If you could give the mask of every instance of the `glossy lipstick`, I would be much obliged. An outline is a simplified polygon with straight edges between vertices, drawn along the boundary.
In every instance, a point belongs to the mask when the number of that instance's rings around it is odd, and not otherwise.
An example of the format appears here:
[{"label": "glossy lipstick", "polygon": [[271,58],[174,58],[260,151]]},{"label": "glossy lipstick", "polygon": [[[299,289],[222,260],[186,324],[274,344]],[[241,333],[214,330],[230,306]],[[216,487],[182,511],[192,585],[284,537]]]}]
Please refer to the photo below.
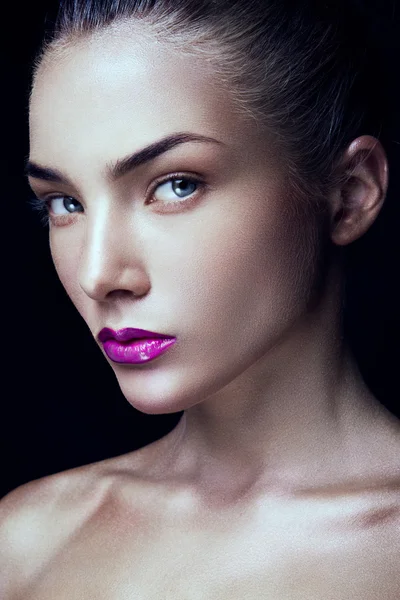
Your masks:
[{"label": "glossy lipstick", "polygon": [[164,352],[177,341],[175,337],[135,328],[127,328],[115,331],[109,328],[103,328],[98,335],[98,339],[103,345],[104,350],[108,357],[115,362],[119,363],[138,364],[148,362],[152,360]]}]

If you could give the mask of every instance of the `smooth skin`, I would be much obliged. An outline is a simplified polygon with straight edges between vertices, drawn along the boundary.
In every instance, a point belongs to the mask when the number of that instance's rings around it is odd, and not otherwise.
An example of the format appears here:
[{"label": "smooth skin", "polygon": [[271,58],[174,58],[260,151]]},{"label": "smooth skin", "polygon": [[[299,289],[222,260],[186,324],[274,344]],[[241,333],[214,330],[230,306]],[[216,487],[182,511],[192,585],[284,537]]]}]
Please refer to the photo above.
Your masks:
[{"label": "smooth skin", "polygon": [[[327,213],[317,216],[288,193],[285,158],[258,122],[237,111],[231,95],[221,87],[211,65],[155,38],[145,24],[125,23],[97,33],[49,56],[40,69],[33,88],[30,110],[30,161],[58,173],[59,181],[30,176],[30,185],[39,198],[58,197],[51,204],[50,244],[53,260],[61,282],[95,338],[103,327],[138,327],[176,336],[178,342],[161,357],[142,365],[119,365],[106,358],[129,404],[149,415],[185,411],[177,427],[163,438],[135,452],[40,479],[17,488],[0,503],[2,568],[0,595],[4,600],[105,599],[243,600],[397,600],[400,596],[400,423],[384,409],[365,384],[340,329],[340,296],[343,276],[338,250],[362,236],[373,224],[383,206],[388,184],[388,162],[380,142],[367,134],[352,141],[342,156],[342,168],[347,171],[360,156],[348,185],[339,186],[327,199]],[[216,141],[185,141],[114,179],[109,172],[118,161],[175,133],[205,136]],[[184,198],[176,194],[168,176],[198,178]],[[328,247],[331,260],[319,260]],[[73,198],[63,204],[61,196]]]}]

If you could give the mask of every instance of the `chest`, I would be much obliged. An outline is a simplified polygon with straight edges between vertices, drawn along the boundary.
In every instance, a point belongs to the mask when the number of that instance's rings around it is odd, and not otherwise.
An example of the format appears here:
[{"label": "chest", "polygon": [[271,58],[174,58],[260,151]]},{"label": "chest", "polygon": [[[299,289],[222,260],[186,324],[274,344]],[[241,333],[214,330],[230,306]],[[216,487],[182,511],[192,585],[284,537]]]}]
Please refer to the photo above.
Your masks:
[{"label": "chest", "polygon": [[116,513],[111,507],[105,508],[72,536],[44,567],[27,597],[31,600],[76,600],[86,598],[107,600],[280,600],[396,600],[400,597],[400,531],[399,522],[375,521],[371,527],[361,527],[341,517],[307,511],[292,512],[283,510],[248,518],[236,515],[219,519],[207,514],[200,514],[189,522],[183,514],[162,515],[157,512],[131,515]]}]

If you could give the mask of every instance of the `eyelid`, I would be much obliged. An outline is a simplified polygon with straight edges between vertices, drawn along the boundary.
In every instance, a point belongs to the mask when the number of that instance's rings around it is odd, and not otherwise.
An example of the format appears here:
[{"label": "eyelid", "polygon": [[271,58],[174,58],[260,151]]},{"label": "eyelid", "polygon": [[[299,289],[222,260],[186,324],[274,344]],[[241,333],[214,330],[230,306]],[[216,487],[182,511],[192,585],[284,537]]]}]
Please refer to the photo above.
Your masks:
[{"label": "eyelid", "polygon": [[[148,205],[148,201],[152,199],[157,188],[166,183],[176,180],[183,179],[196,183],[200,187],[186,198],[178,199],[178,200],[165,203],[166,206],[182,205],[182,211],[190,207],[191,200],[195,200],[200,191],[210,187],[199,173],[195,172],[171,172],[153,180],[151,184],[146,190],[144,202]],[[61,226],[64,224],[68,225],[74,217],[75,213],[84,212],[84,210],[78,210],[74,212],[62,214],[53,214],[50,210],[50,204],[52,200],[59,199],[69,198],[83,206],[83,203],[76,199],[75,197],[68,194],[56,193],[50,193],[40,198],[37,195],[31,202],[33,210],[37,210],[42,216],[42,222],[46,224],[53,219]],[[163,202],[156,200],[154,203]],[[168,212],[168,208],[167,210],[163,212]]]},{"label": "eyelid", "polygon": [[[160,185],[169,181],[172,181],[176,179],[186,179],[203,185],[207,185],[203,178],[198,172],[177,172],[179,171],[171,173],[155,178],[148,187],[145,193],[146,201],[149,194],[153,194],[156,188]],[[39,200],[43,202],[49,202],[54,199],[63,198],[70,198],[82,205],[84,204],[75,197],[68,194],[58,193],[50,193],[48,194],[44,194]],[[34,192],[37,197],[40,195]]]},{"label": "eyelid", "polygon": [[[170,173],[167,175],[154,179],[149,187],[146,192],[146,203],[149,194],[154,194],[155,190],[161,185],[170,181],[182,179],[185,179],[205,186],[206,184],[203,177],[199,174],[194,172],[176,172],[174,173]],[[181,203],[185,202],[182,199]]]}]

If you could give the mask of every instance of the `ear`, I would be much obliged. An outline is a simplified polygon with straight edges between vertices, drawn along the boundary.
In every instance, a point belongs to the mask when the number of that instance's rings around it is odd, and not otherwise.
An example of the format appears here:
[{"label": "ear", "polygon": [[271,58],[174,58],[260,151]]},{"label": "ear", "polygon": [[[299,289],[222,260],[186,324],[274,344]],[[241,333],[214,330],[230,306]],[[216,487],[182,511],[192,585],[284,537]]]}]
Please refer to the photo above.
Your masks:
[{"label": "ear", "polygon": [[345,181],[335,191],[330,199],[331,209],[331,238],[334,244],[343,246],[349,244],[364,235],[376,219],[383,205],[387,192],[389,177],[389,171],[387,157],[382,145],[377,139],[368,135],[360,137],[353,141],[344,153],[340,167],[341,171],[346,177]]}]

